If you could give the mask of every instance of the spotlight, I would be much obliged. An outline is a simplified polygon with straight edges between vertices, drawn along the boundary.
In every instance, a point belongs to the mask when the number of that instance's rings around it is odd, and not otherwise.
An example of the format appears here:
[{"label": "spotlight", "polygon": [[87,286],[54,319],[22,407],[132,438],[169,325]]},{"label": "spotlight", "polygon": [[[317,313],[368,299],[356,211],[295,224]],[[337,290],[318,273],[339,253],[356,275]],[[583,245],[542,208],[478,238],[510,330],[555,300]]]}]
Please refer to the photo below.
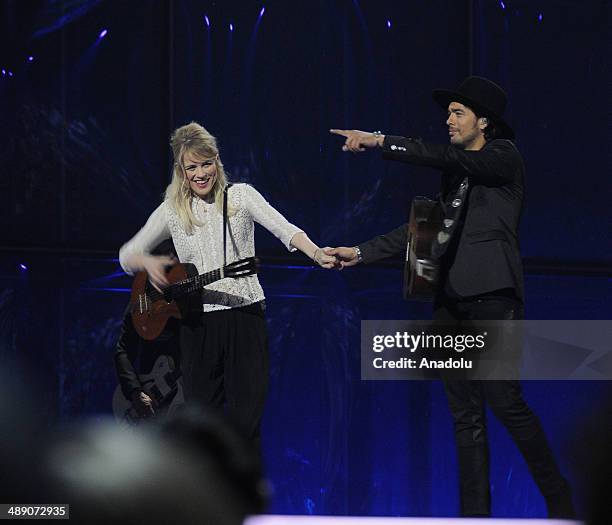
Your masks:
[{"label": "spotlight", "polygon": [[26,265],[22,263],[20,263],[19,266],[20,269],[26,271],[28,269]]},{"label": "spotlight", "polygon": [[206,27],[210,27],[210,21],[207,15],[204,16],[204,17],[206,25],[208,26]]},{"label": "spotlight", "polygon": [[391,26],[391,21],[389,20],[387,20],[387,26],[390,30]]},{"label": "spotlight", "polygon": [[103,29],[99,34],[99,38],[101,39],[105,37],[107,35],[108,31],[107,29]]},{"label": "spotlight", "polygon": [[506,9],[506,7],[503,1],[501,0],[500,0],[500,4],[502,8],[502,9]]},{"label": "spotlight", "polygon": [[543,16],[541,12],[538,17],[538,20],[541,22],[543,20]]},{"label": "spotlight", "polygon": [[13,77],[13,72],[9,70],[8,73],[9,76],[12,77]]},{"label": "spotlight", "polygon": [[230,31],[233,32],[234,28],[233,24],[231,23],[230,22],[229,27]]},{"label": "spotlight", "polygon": [[260,9],[259,17],[262,17],[265,11],[265,5],[264,7],[262,7],[261,11]]},{"label": "spotlight", "polygon": [[34,58],[33,56],[29,56],[27,60],[29,61],[27,62],[33,62]]},{"label": "spotlight", "polygon": [[5,69],[0,70],[2,71],[2,75],[5,76],[6,76],[7,73]]}]

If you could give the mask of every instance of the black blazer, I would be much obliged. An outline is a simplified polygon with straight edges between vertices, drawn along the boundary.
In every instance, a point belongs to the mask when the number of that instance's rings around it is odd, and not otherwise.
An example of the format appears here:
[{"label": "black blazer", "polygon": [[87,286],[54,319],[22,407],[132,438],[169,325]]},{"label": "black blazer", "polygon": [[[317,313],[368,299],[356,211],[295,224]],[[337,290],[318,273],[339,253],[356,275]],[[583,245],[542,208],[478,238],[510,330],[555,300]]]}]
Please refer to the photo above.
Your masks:
[{"label": "black blazer", "polygon": [[[442,169],[442,183],[439,198],[443,209],[444,228],[434,243],[432,254],[441,264],[441,285],[447,294],[464,297],[482,294],[505,288],[512,288],[519,298],[523,299],[523,272],[519,248],[518,229],[523,205],[524,183],[524,165],[522,157],[511,141],[500,139],[489,141],[480,151],[466,151],[451,145],[427,144],[417,139],[392,136],[386,136],[383,147],[383,158]],[[403,225],[391,232],[374,238],[360,245],[364,264],[407,251],[407,226]]]}]

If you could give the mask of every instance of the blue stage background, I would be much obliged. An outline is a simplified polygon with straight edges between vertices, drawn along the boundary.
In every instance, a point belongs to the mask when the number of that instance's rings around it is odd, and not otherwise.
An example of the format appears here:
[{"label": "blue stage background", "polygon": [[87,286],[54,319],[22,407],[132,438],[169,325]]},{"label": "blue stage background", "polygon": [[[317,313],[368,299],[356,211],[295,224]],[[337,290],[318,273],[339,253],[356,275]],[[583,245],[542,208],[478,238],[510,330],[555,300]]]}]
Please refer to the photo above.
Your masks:
[{"label": "blue stage background", "polygon": [[[159,202],[170,175],[169,133],[190,120],[199,121],[219,138],[222,158],[233,180],[250,182],[320,245],[352,245],[402,224],[413,196],[436,194],[438,181],[435,171],[385,162],[374,152],[352,157],[340,151],[341,140],[328,134],[328,127],[370,129],[445,141],[445,112],[434,105],[429,93],[436,87],[455,87],[469,72],[491,77],[504,85],[510,96],[509,116],[527,165],[527,199],[521,234],[525,260],[528,319],[610,319],[610,120],[605,118],[609,72],[605,65],[610,2],[446,0],[422,2],[336,0],[284,1],[43,1],[2,3],[0,102],[0,211],[3,227],[0,272],[0,364],[37,394],[37,416],[50,425],[79,417],[108,415],[115,384],[112,356],[130,283],[117,266],[116,253]],[[267,296],[271,349],[271,382],[263,435],[267,472],[275,488],[271,511],[278,513],[453,516],[457,510],[456,471],[451,420],[439,382],[362,382],[359,376],[359,324],[362,319],[429,318],[430,305],[401,300],[401,262],[334,272],[313,269],[302,255],[290,255],[267,231],[257,229],[257,251],[266,263],[261,278]],[[605,383],[527,382],[524,394],[541,418],[565,471],[571,478],[576,445],[572,438],[609,388]],[[496,516],[544,516],[545,508],[516,448],[491,416],[493,511]]]}]

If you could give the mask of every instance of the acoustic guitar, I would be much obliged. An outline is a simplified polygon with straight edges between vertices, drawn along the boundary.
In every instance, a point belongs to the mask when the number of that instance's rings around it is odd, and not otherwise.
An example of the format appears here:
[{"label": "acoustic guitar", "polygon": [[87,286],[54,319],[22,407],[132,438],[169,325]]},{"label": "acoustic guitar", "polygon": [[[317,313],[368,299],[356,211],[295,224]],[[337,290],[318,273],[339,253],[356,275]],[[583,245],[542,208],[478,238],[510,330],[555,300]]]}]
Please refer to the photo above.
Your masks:
[{"label": "acoustic guitar", "polygon": [[404,274],[404,295],[405,299],[429,300],[433,298],[438,281],[439,266],[438,261],[431,256],[431,252],[434,241],[442,229],[442,215],[439,202],[423,197],[416,197],[412,202],[408,225],[408,241]]},{"label": "acoustic guitar", "polygon": [[163,330],[168,320],[172,317],[181,319],[189,314],[202,311],[202,303],[200,291],[207,285],[225,278],[242,278],[258,273],[259,265],[258,258],[251,257],[228,264],[221,268],[199,275],[195,265],[187,263],[179,263],[174,265],[167,271],[166,276],[170,284],[161,291],[156,290],[150,283],[146,272],[140,272],[135,275],[132,287],[129,307],[134,327],[137,333],[145,340],[152,340],[157,338]]}]

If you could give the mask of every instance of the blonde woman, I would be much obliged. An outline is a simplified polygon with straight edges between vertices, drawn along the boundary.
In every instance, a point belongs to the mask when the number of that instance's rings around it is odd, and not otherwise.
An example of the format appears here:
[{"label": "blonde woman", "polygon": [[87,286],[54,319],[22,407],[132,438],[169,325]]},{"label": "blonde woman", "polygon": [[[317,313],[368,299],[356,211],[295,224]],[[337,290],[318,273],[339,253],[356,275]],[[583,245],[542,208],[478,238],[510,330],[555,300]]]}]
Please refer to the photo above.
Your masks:
[{"label": "blonde woman", "polygon": [[[180,331],[181,361],[186,401],[220,409],[224,407],[250,440],[258,442],[268,378],[268,340],[265,316],[264,294],[257,275],[239,279],[223,279],[207,286],[202,293],[202,313],[182,322]],[[193,122],[175,130],[171,137],[174,165],[172,181],[166,191],[165,199],[151,215],[142,229],[120,249],[119,258],[122,268],[130,275],[142,270],[147,272],[154,286],[162,287],[168,284],[164,268],[175,261],[172,257],[151,255],[150,250],[165,238],[172,237],[180,262],[193,264],[203,273],[223,266],[223,193],[228,184],[215,138],[198,123]],[[228,188],[227,263],[255,255],[254,236],[254,222],[259,223],[272,233],[291,251],[300,250],[322,267],[331,269],[336,263],[335,257],[327,255],[297,227],[289,222],[265,200],[255,188],[247,184],[235,184]]]}]

